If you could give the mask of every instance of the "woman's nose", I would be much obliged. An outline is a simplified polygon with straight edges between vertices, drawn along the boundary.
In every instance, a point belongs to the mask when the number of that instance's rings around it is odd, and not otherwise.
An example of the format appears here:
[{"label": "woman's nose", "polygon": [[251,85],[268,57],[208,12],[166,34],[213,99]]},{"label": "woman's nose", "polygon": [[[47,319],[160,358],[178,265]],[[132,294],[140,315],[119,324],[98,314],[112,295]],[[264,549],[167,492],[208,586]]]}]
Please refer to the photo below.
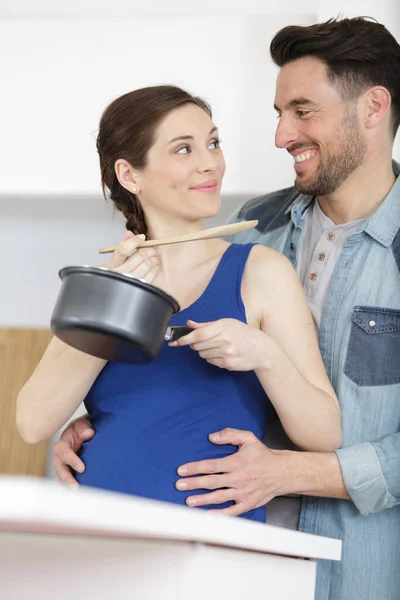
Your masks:
[{"label": "woman's nose", "polygon": [[210,172],[215,171],[218,165],[218,159],[216,155],[212,152],[209,151],[201,156],[201,158],[199,162],[199,170],[205,172]]}]

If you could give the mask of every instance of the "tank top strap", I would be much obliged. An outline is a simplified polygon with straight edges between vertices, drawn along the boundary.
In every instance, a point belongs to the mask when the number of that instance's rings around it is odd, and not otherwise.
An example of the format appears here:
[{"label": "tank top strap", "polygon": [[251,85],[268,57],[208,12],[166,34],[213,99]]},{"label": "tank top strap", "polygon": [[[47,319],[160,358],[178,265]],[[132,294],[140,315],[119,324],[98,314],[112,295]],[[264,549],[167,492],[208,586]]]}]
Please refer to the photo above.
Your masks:
[{"label": "tank top strap", "polygon": [[256,243],[238,244],[233,243],[227,249],[223,255],[209,284],[200,299],[202,305],[215,303],[220,306],[232,309],[234,304],[240,315],[245,321],[245,309],[242,298],[241,289],[244,270],[250,253]]}]

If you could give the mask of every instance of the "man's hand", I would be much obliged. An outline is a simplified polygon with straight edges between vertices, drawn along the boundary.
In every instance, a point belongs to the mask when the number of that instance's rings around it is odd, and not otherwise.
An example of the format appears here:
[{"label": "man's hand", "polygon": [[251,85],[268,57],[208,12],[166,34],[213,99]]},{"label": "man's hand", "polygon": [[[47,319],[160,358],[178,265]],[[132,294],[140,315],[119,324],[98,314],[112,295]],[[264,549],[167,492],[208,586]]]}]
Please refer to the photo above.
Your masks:
[{"label": "man's hand", "polygon": [[188,506],[200,506],[223,503],[227,501],[234,501],[235,505],[214,511],[236,516],[266,504],[275,497],[293,492],[294,480],[294,475],[291,471],[292,462],[288,458],[288,452],[269,449],[250,432],[227,428],[209,436],[210,442],[221,445],[228,443],[239,447],[238,452],[225,458],[209,460],[186,464],[179,467],[178,474],[186,478],[176,481],[176,489],[181,490],[191,490],[202,489],[217,490],[210,493],[188,497],[187,502]]},{"label": "man's hand", "polygon": [[57,477],[62,483],[70,485],[79,485],[73,475],[71,469],[77,472],[81,473],[85,470],[85,466],[82,460],[77,455],[82,446],[83,442],[88,441],[94,436],[95,432],[89,420],[85,417],[80,417],[69,424],[62,434],[59,441],[54,446],[53,455],[53,459],[52,463],[55,469]]},{"label": "man's hand", "polygon": [[192,490],[203,489],[216,490],[209,493],[188,497],[186,502],[190,506],[202,506],[234,500],[235,504],[227,508],[209,512],[223,512],[236,516],[266,504],[275,497],[294,493],[321,497],[350,499],[344,484],[338,457],[334,452],[306,452],[269,449],[250,432],[228,428],[208,436],[211,442],[217,444],[231,444],[238,447],[238,451],[234,454],[221,459],[208,460],[185,464],[178,468],[178,474],[186,478],[176,481],[176,489],[181,490]]}]

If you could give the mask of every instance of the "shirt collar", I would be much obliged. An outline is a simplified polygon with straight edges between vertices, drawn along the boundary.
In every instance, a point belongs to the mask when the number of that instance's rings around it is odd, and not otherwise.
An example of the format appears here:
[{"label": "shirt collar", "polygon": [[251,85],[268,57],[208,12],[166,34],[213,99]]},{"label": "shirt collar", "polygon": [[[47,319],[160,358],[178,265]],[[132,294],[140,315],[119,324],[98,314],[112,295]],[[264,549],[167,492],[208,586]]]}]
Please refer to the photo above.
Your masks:
[{"label": "shirt collar", "polygon": [[400,164],[393,160],[393,170],[397,179],[386,198],[368,219],[362,229],[379,243],[386,247],[390,247],[399,229],[400,225]]},{"label": "shirt collar", "polygon": [[286,209],[285,214],[291,214],[291,218],[294,224],[294,225],[298,227],[302,225],[303,218],[306,211],[315,197],[302,194],[299,194],[295,201]]}]

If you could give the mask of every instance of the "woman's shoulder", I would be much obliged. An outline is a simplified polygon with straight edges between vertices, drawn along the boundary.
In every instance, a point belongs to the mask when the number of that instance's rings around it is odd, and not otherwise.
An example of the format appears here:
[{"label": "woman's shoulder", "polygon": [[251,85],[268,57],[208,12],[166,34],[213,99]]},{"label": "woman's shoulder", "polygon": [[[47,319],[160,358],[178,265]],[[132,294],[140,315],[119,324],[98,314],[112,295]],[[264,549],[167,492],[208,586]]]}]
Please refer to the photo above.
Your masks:
[{"label": "woman's shoulder", "polygon": [[262,245],[258,244],[251,249],[244,274],[242,292],[246,308],[248,308],[256,322],[261,322],[264,314],[268,313],[270,319],[274,317],[282,318],[282,311],[286,310],[288,297],[292,303],[301,303],[305,301],[304,292],[295,270],[288,258],[278,251]]},{"label": "woman's shoulder", "polygon": [[259,297],[263,305],[267,306],[269,301],[274,302],[283,294],[290,293],[299,294],[301,291],[301,285],[294,268],[289,259],[280,252],[272,248],[257,244],[252,247],[248,258],[245,270],[243,283],[247,291],[247,295],[255,298]]},{"label": "woman's shoulder", "polygon": [[255,270],[259,275],[261,271],[266,274],[273,273],[283,270],[286,272],[293,272],[294,270],[292,265],[287,257],[280,252],[270,247],[259,244],[253,244],[249,255],[247,269],[250,271]]}]

